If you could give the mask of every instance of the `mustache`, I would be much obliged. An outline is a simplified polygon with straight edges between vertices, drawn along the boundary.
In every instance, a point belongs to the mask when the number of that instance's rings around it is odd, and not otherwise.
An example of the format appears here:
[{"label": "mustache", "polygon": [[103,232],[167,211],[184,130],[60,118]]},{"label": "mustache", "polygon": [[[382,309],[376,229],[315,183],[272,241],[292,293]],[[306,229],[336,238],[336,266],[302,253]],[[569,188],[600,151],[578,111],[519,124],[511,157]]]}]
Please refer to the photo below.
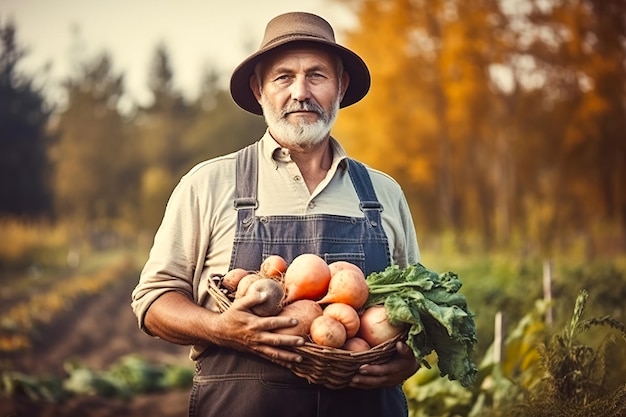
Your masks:
[{"label": "mustache", "polygon": [[282,113],[282,117],[284,117],[290,113],[294,112],[303,111],[314,112],[322,116],[324,115],[324,111],[321,106],[314,102],[306,100],[306,101],[299,102],[289,103],[283,108]]}]

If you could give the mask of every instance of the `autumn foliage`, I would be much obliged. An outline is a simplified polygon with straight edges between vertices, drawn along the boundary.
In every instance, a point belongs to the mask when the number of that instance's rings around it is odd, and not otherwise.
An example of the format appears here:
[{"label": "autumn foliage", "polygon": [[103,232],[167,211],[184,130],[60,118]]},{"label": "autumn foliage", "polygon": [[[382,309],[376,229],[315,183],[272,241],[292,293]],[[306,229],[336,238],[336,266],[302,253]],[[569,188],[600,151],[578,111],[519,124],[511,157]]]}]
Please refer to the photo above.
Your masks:
[{"label": "autumn foliage", "polygon": [[359,24],[344,33],[347,44],[361,55],[369,65],[373,81],[370,93],[360,104],[344,109],[335,132],[351,154],[396,177],[406,190],[420,229],[426,235],[451,229],[459,238],[456,243],[464,246],[463,237],[480,236],[479,242],[487,247],[518,240],[526,242],[526,249],[549,251],[558,244],[569,245],[578,240],[590,254],[624,249],[626,242],[626,94],[625,2],[621,1],[474,1],[338,0],[354,7]]}]

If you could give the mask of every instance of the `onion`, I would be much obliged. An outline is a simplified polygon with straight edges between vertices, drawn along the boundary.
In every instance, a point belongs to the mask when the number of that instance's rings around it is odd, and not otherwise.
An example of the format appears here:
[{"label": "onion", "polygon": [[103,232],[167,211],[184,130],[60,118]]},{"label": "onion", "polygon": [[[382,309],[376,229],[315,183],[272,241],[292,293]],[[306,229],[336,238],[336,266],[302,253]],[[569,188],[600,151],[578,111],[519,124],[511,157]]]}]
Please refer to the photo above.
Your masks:
[{"label": "onion", "polygon": [[404,331],[405,326],[397,326],[393,325],[388,321],[385,307],[382,305],[376,305],[366,309],[361,316],[360,321],[360,328],[357,336],[368,342],[370,346],[374,347],[395,337]]}]

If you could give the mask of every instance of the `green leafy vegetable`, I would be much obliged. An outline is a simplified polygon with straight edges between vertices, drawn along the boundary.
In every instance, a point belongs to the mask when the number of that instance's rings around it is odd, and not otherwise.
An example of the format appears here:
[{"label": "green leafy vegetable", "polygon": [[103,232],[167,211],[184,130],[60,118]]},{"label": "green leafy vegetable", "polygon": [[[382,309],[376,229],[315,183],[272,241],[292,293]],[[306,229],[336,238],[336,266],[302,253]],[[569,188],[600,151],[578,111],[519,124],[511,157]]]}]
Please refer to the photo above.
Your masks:
[{"label": "green leafy vegetable", "polygon": [[456,273],[450,272],[439,274],[428,269],[418,263],[402,269],[395,265],[389,267],[383,271],[370,274],[367,278],[369,289],[369,297],[365,306],[382,305],[386,307],[388,319],[393,324],[406,323],[410,326],[406,343],[413,351],[417,359],[429,367],[424,357],[433,351],[437,353],[441,376],[447,376],[451,380],[457,380],[465,387],[470,386],[475,380],[477,369],[471,358],[473,347],[476,342],[476,328],[473,315],[468,309],[466,299],[459,291],[462,285]]}]

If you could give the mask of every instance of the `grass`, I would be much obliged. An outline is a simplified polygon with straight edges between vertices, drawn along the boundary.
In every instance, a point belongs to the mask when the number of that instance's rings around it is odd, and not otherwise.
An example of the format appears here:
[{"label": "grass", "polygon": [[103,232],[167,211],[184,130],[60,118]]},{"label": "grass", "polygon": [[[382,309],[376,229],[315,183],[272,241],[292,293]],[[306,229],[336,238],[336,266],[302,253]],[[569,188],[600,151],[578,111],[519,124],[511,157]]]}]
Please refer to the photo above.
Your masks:
[{"label": "grass", "polygon": [[9,272],[22,270],[34,267],[57,267],[65,265],[67,251],[69,244],[69,237],[66,226],[61,225],[55,225],[45,222],[23,222],[5,219],[0,221],[0,236],[4,237],[0,241],[0,280],[3,281],[11,277]]},{"label": "grass", "polygon": [[[608,315],[586,319],[584,315],[589,295],[587,291],[581,291],[576,299],[573,315],[560,332],[553,334],[549,342],[538,347],[544,375],[539,383],[514,402],[505,407],[501,415],[527,417],[537,417],[560,416],[576,417],[595,416],[599,417],[622,416],[626,414],[626,378],[618,365],[623,362],[626,351],[626,328],[623,323]],[[593,344],[584,343],[581,336],[592,328],[602,330],[601,337],[595,339]],[[610,351],[608,346],[617,346],[618,350]],[[618,341],[617,334],[621,336]]]},{"label": "grass", "polygon": [[0,234],[4,239],[0,240],[0,282],[2,289],[0,296],[0,352],[10,352],[30,347],[31,337],[38,327],[49,321],[59,312],[69,309],[79,298],[94,294],[105,288],[116,279],[121,269],[136,268],[139,263],[139,251],[122,247],[96,249],[85,243],[70,245],[70,237],[69,228],[63,225],[53,225],[43,222],[25,222],[0,220]]},{"label": "grass", "polygon": [[91,262],[83,268],[83,272],[76,271],[76,273],[60,277],[46,287],[38,286],[30,289],[28,297],[23,298],[8,305],[4,302],[0,314],[0,352],[13,352],[29,348],[31,344],[31,338],[36,332],[39,327],[49,322],[58,314],[71,308],[75,302],[81,298],[95,294],[105,289],[119,279],[120,275],[134,266],[133,260],[119,253],[113,253],[97,257],[97,261]]}]

